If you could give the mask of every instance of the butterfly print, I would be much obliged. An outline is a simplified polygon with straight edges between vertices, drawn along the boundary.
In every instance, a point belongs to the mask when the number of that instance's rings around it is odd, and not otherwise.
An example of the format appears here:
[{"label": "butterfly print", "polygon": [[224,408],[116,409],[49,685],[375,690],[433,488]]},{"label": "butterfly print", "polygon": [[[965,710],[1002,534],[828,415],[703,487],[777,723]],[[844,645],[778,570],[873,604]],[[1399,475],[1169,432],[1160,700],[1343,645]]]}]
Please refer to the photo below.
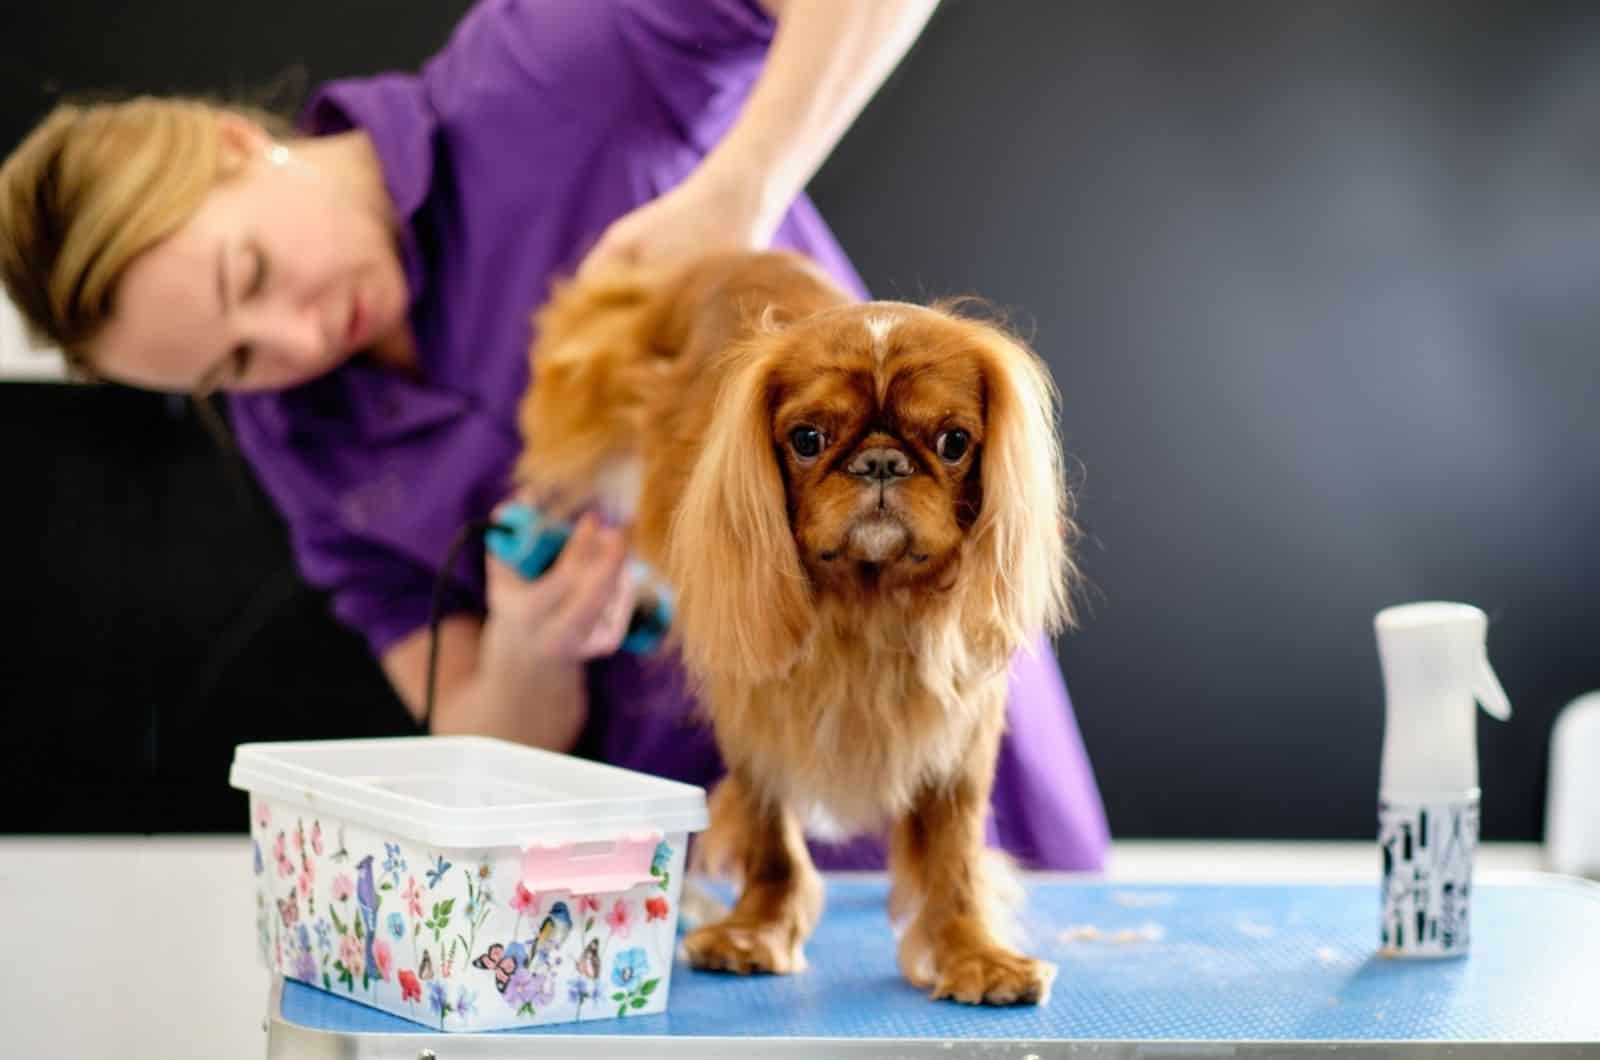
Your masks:
[{"label": "butterfly print", "polygon": [[580,974],[590,979],[598,979],[601,971],[599,953],[599,939],[591,939],[578,959],[577,967]]},{"label": "butterfly print", "polygon": [[507,955],[506,947],[497,943],[490,946],[487,952],[473,960],[474,967],[493,970],[497,990],[503,994],[511,977],[516,971],[518,966],[515,958]]}]

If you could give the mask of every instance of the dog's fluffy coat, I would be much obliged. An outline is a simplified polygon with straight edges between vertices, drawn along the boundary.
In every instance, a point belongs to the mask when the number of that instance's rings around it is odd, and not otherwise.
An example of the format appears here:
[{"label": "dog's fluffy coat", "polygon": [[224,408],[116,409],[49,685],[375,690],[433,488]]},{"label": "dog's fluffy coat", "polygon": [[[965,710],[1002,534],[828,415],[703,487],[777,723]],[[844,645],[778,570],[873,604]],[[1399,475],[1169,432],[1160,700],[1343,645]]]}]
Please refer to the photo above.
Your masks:
[{"label": "dog's fluffy coat", "polygon": [[537,318],[532,383],[520,416],[526,446],[516,475],[544,503],[567,513],[598,502],[631,520],[633,549],[665,575],[678,596],[675,638],[711,720],[729,774],[712,795],[712,826],[699,839],[700,852],[738,872],[743,886],[730,917],[689,934],[685,946],[696,965],[738,971],[788,972],[803,966],[803,944],[821,912],[821,882],[805,851],[804,822],[821,815],[847,832],[889,832],[894,914],[903,924],[901,969],[917,985],[969,1002],[1043,1002],[1055,969],[1004,948],[987,916],[983,826],[1003,724],[1009,659],[1038,633],[1068,622],[1070,518],[1054,422],[1055,392],[1039,359],[1005,331],[942,307],[856,302],[801,257],[781,253],[717,255],[666,274],[630,272],[563,284]]}]

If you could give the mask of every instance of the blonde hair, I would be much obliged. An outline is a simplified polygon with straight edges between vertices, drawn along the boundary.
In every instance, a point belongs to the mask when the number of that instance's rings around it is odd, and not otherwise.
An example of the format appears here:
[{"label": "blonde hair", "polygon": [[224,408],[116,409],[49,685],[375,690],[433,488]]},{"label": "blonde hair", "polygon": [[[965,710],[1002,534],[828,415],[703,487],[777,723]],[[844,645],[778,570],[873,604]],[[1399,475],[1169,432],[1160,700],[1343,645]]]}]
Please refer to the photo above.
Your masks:
[{"label": "blonde hair", "polygon": [[[139,97],[120,102],[57,106],[0,166],[0,280],[37,340],[58,346],[75,372],[92,377],[88,348],[112,316],[118,282],[132,260],[180,228],[227,170],[215,104],[193,99]],[[282,128],[277,120],[250,111],[249,117]]]}]

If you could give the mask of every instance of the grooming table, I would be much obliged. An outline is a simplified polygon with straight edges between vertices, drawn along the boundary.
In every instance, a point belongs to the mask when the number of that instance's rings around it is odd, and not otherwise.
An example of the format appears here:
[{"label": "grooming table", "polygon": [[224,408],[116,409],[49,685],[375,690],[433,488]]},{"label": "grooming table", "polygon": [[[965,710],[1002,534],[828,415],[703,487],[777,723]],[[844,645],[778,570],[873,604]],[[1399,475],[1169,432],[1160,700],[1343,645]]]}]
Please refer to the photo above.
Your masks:
[{"label": "grooming table", "polygon": [[884,907],[887,886],[880,878],[830,878],[824,919],[807,949],[811,968],[798,976],[743,978],[676,967],[667,1014],[480,1035],[443,1034],[287,980],[274,984],[268,1019],[268,1060],[335,1058],[629,1057],[871,1057],[1120,1058],[1318,1055],[1387,1057],[1594,1056],[1600,1044],[1600,885],[1553,876],[1517,874],[1486,878],[1474,889],[1471,955],[1447,961],[1397,961],[1376,957],[1378,885],[1119,885],[1096,882],[1031,882],[1023,921],[1031,952],[1061,966],[1047,1007],[994,1009],[931,1001],[900,979]]}]

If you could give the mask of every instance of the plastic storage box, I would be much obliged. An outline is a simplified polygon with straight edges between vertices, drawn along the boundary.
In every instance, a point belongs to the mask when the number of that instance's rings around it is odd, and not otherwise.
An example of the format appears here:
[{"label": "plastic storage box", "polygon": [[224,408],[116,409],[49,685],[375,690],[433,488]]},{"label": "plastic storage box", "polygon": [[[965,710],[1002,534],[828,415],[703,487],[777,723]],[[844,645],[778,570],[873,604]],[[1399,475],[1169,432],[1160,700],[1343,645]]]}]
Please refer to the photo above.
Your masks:
[{"label": "plastic storage box", "polygon": [[269,969],[333,993],[445,1031],[477,1031],[662,1012],[667,1004],[687,837],[707,824],[705,793],[701,788],[479,736],[245,744],[235,751],[230,784],[249,792],[259,947]]}]

